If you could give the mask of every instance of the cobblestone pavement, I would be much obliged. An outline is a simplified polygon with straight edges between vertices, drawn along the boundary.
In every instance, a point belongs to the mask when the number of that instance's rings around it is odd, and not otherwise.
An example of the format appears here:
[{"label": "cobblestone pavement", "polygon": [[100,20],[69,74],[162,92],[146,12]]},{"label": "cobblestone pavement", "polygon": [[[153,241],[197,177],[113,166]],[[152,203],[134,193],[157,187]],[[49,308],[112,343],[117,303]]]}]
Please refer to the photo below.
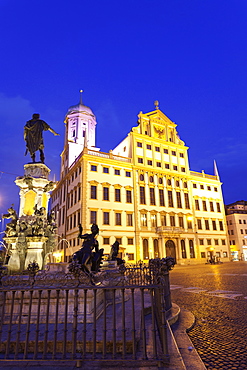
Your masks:
[{"label": "cobblestone pavement", "polygon": [[170,279],[172,295],[172,301],[180,306],[189,310],[195,315],[196,319],[195,327],[188,333],[194,345],[208,370],[247,370],[247,352],[246,348],[247,328],[247,262],[231,262],[217,265],[175,266],[174,270],[170,272]]}]

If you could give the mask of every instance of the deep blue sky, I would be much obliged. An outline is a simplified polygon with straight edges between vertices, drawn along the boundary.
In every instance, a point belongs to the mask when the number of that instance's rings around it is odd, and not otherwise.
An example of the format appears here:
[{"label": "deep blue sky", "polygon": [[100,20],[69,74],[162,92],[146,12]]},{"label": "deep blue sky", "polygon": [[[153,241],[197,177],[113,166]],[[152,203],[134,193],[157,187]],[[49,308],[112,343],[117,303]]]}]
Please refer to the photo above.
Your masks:
[{"label": "deep blue sky", "polygon": [[213,161],[216,160],[223,185],[225,204],[247,198],[246,183],[247,163],[246,146],[247,128],[246,79],[247,51],[247,0],[213,0],[148,0],[104,0],[93,1],[73,0],[69,1],[45,0],[0,0],[0,32],[1,36],[0,79],[0,113],[1,135],[0,158],[0,212],[4,214],[12,202],[18,210],[18,188],[14,183],[15,177],[23,175],[23,166],[31,157],[24,157],[23,126],[35,111],[59,133],[61,137],[55,137],[49,132],[45,133],[45,144],[46,164],[51,168],[52,180],[54,174],[59,175],[60,159],[64,138],[64,117],[69,106],[79,103],[79,89],[84,89],[83,102],[92,108],[97,117],[97,145],[104,151],[108,151],[119,143],[136,123],[138,111],[147,112],[153,110],[153,100],[159,100],[161,110],[171,119],[177,123],[180,136],[190,148],[189,153],[191,170],[213,174]]}]

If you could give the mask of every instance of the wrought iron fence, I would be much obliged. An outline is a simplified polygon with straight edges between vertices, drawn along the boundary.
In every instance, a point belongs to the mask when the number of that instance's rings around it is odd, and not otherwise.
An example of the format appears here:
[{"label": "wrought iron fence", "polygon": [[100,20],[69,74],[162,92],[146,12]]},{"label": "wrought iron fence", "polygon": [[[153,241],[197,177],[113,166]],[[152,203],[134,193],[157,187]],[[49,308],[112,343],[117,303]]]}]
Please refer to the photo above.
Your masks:
[{"label": "wrought iron fence", "polygon": [[126,267],[111,272],[107,271],[91,276],[81,272],[76,274],[66,273],[52,273],[44,271],[35,274],[10,276],[6,275],[1,277],[0,298],[0,364],[4,361],[26,361],[30,360],[45,361],[63,360],[76,361],[78,366],[85,361],[98,361],[102,362],[119,361],[124,363],[132,361],[136,364],[146,361],[150,363],[169,363],[169,357],[167,341],[166,312],[170,305],[169,275],[167,267],[157,262],[148,266],[140,264],[134,267]]}]

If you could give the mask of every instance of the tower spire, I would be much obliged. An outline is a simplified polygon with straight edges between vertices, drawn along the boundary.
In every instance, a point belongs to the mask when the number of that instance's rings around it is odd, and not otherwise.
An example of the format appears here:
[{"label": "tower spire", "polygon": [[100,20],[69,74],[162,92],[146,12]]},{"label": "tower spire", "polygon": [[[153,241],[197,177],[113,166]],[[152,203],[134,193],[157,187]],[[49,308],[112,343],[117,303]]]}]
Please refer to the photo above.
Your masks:
[{"label": "tower spire", "polygon": [[83,105],[82,96],[83,90],[81,88],[80,93],[80,104]]},{"label": "tower spire", "polygon": [[214,160],[214,175],[218,177],[219,177],[218,168],[217,167],[216,160]]}]

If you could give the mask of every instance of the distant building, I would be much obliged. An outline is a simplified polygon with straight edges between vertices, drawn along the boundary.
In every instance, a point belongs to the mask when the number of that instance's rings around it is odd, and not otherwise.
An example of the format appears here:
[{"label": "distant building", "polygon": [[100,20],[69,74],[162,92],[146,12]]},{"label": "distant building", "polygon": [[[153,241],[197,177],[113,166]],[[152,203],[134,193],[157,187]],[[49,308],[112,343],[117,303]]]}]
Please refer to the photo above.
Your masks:
[{"label": "distant building", "polygon": [[[81,102],[69,108],[65,120],[66,127],[64,149],[61,155],[61,178],[52,194],[52,208],[57,216],[59,240],[57,252],[63,252],[65,262],[79,247],[81,242],[78,238],[78,223],[82,224],[84,232],[88,232],[92,223],[97,223],[100,230],[98,240],[105,253],[109,253],[111,245],[118,239],[120,246],[120,254],[126,261],[133,262],[141,260],[146,261],[151,258],[173,256],[179,264],[205,262],[210,257],[217,257],[226,262],[229,258],[229,250],[221,185],[217,171],[212,175],[190,171],[188,156],[188,148],[178,135],[175,124],[160,110],[156,101],[154,111],[138,114],[138,125],[131,130],[121,143],[107,153],[101,152],[95,145],[96,118],[91,109]],[[112,134],[105,125],[106,134]]]},{"label": "distant building", "polygon": [[241,260],[247,261],[247,201],[241,200],[225,206],[226,212],[226,216],[228,229],[230,248],[231,254],[231,258],[236,261]]}]

